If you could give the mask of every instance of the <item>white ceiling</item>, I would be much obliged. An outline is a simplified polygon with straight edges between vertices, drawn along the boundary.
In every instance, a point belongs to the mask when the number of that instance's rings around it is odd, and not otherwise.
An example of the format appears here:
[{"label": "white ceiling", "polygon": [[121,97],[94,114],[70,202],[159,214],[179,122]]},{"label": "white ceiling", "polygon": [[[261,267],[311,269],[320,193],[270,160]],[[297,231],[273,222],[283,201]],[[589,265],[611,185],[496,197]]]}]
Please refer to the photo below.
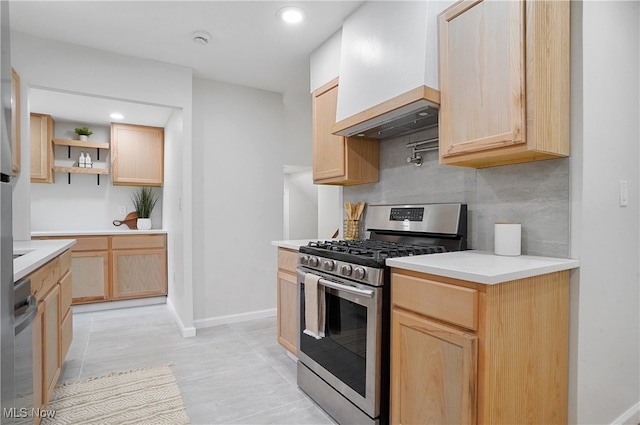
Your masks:
[{"label": "white ceiling", "polygon": [[[126,1],[101,0],[65,1],[10,1],[10,22],[12,31],[18,31],[40,37],[192,68],[195,76],[278,92],[309,93],[309,54],[341,27],[344,18],[360,5],[363,1],[154,1],[148,0]],[[81,119],[88,123],[104,123],[110,121],[96,117],[79,117],[74,114],[99,108],[114,109],[119,103],[100,98],[93,106],[88,104],[92,99],[74,98],[70,93],[39,93],[35,92],[35,99],[29,96],[33,112],[50,113],[40,108],[54,104],[58,115],[72,117],[64,120]],[[277,10],[287,5],[295,5],[303,9],[307,20],[296,26],[287,26],[276,19]],[[203,29],[213,36],[206,47],[193,43],[191,33]],[[158,119],[170,112],[160,107]],[[131,120],[125,114],[125,121],[138,122]],[[120,109],[128,107],[135,108],[125,104]],[[148,125],[158,124],[139,122]]]}]

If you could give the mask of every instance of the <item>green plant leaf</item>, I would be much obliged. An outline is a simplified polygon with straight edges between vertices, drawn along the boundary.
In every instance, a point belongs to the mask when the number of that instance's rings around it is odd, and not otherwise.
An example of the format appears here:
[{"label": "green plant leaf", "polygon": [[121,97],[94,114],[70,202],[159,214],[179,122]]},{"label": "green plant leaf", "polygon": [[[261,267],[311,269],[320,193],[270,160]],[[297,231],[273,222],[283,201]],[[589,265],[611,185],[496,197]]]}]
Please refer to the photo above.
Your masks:
[{"label": "green plant leaf", "polygon": [[133,203],[139,218],[149,218],[160,196],[149,187],[142,187],[131,195],[131,199]]}]

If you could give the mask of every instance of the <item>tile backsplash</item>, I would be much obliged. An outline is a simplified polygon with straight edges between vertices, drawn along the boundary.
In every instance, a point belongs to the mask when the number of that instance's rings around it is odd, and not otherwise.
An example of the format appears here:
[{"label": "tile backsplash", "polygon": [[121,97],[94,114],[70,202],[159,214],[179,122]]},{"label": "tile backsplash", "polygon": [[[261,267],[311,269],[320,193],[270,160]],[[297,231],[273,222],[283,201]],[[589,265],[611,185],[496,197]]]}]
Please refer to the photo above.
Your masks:
[{"label": "tile backsplash", "polygon": [[344,201],[358,202],[363,201],[368,204],[431,203],[459,202],[468,204],[469,248],[493,251],[494,243],[493,229],[495,222],[522,222],[522,254],[558,257],[567,257],[569,253],[570,206],[569,195],[569,158],[564,158],[481,169],[442,165],[438,163],[438,151],[422,153],[423,163],[420,167],[406,162],[412,151],[405,147],[407,143],[432,138],[438,130],[427,130],[380,142],[380,181],[373,184],[343,187]]}]

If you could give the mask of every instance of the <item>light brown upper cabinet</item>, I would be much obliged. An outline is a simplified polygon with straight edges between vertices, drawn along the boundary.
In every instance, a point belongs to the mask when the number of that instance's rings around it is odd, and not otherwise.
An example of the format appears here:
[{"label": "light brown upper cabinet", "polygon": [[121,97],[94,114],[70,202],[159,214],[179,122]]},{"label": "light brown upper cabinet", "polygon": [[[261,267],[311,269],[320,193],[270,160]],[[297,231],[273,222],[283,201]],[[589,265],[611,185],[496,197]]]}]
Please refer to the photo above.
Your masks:
[{"label": "light brown upper cabinet", "polygon": [[338,84],[338,79],[336,78],[313,92],[312,98],[313,120],[313,178],[315,184],[352,185],[377,182],[379,178],[379,148],[377,140],[361,138],[349,138],[331,134],[331,128],[335,121],[337,104]]},{"label": "light brown upper cabinet", "polygon": [[11,71],[12,80],[11,103],[11,136],[12,158],[12,173],[14,177],[20,174],[21,158],[21,148],[20,125],[20,78],[16,70],[12,68]]},{"label": "light brown upper cabinet", "polygon": [[31,113],[30,118],[30,142],[31,182],[42,183],[53,183],[54,179],[53,166],[53,146],[52,137],[54,130],[54,122],[49,115]]},{"label": "light brown upper cabinet", "polygon": [[111,123],[111,151],[112,183],[116,185],[163,186],[164,128],[124,124]]},{"label": "light brown upper cabinet", "polygon": [[479,168],[569,156],[569,114],[570,110],[569,75],[569,49],[570,1],[459,1],[439,15],[439,72],[441,97],[439,130],[441,163]]}]

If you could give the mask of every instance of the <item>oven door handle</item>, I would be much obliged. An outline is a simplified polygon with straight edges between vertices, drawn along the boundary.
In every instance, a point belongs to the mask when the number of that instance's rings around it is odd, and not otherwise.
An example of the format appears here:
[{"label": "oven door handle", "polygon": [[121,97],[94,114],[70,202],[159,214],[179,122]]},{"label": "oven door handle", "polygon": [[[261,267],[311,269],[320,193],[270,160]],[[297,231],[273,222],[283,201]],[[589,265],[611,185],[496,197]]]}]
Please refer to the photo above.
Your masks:
[{"label": "oven door handle", "polygon": [[335,282],[320,278],[318,283],[326,287],[347,292],[352,294],[364,296],[370,298],[372,298],[374,294],[374,291],[361,289],[347,285],[340,284]]}]

